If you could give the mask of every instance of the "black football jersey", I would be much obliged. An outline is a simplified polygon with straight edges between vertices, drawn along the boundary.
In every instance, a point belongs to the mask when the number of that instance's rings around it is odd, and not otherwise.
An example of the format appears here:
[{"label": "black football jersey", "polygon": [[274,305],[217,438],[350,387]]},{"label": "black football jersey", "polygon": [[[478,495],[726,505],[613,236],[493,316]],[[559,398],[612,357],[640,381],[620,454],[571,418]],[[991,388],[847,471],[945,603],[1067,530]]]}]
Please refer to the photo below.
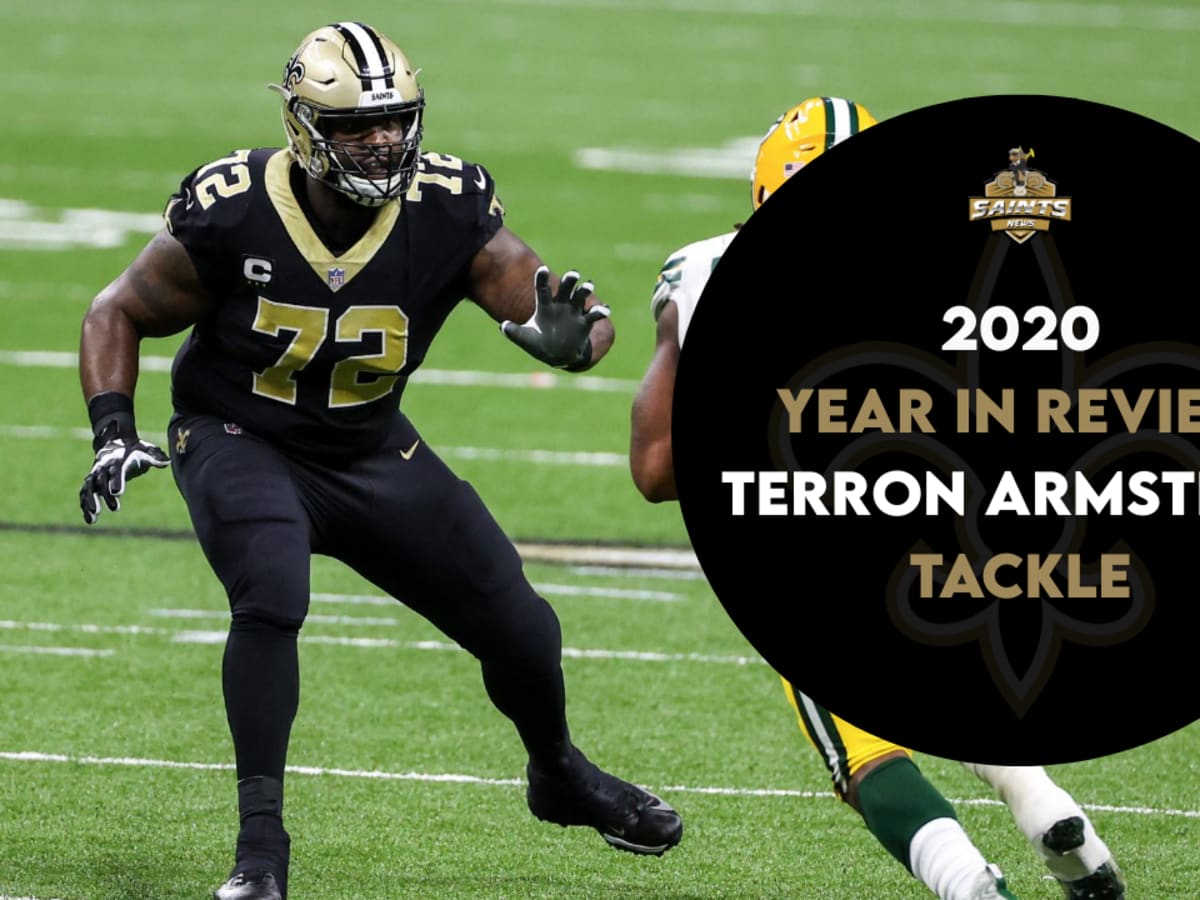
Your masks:
[{"label": "black football jersey", "polygon": [[403,384],[424,358],[434,336],[466,290],[467,266],[503,223],[503,210],[486,169],[451,156],[425,153],[408,194],[381,207],[372,226],[358,242],[339,255],[323,244],[295,195],[302,182],[286,149],[240,150],[190,172],[169,201],[164,215],[170,232],[185,247],[216,303],[211,313],[196,325],[176,355],[172,371],[172,399],[178,411],[216,415],[293,451],[343,457],[372,451],[382,443],[396,418]]}]

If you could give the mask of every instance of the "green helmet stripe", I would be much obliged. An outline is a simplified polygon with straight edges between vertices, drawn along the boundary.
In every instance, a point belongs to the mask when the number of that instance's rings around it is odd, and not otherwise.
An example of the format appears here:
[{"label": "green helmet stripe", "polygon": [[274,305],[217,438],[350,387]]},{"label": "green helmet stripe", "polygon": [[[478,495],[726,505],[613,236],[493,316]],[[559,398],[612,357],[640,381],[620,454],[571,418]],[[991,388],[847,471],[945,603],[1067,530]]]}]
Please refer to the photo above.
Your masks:
[{"label": "green helmet stripe", "polygon": [[833,98],[827,97],[822,97],[825,120],[825,150],[830,149],[836,142],[835,110]]}]

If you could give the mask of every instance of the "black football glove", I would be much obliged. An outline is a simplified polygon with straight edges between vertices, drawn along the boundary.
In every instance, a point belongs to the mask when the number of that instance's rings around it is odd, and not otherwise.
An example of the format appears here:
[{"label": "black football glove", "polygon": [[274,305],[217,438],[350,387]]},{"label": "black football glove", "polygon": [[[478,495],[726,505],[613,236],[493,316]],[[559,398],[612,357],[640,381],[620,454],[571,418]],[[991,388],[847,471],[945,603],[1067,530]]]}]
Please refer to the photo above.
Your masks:
[{"label": "black football glove", "polygon": [[97,449],[94,464],[80,491],[80,503],[85,523],[90,525],[96,522],[101,512],[101,498],[112,512],[120,508],[119,497],[124,493],[127,481],[154,468],[161,468],[169,465],[169,457],[158,447],[134,436],[102,435],[97,441],[104,440],[103,444]]},{"label": "black football glove", "polygon": [[585,311],[584,304],[595,288],[591,282],[580,282],[578,272],[572,270],[562,275],[557,293],[552,296],[549,289],[550,269],[542,265],[535,273],[535,312],[523,325],[507,320],[500,325],[503,333],[532,356],[551,366],[573,371],[585,368],[591,363],[592,347],[589,332],[596,321],[610,316],[610,307],[597,303]]}]

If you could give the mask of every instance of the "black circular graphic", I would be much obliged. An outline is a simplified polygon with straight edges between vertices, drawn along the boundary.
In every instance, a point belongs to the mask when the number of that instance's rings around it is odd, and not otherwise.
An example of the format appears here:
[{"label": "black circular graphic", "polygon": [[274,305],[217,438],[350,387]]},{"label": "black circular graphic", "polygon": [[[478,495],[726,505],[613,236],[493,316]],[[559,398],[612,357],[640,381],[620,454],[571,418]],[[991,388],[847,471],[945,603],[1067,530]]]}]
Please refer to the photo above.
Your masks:
[{"label": "black circular graphic", "polygon": [[749,219],[716,266],[691,321],[680,357],[673,413],[674,460],[682,510],[695,550],[719,600],[757,651],[799,690],[848,722],[919,751],[978,762],[1048,764],[1101,756],[1156,739],[1200,718],[1200,692],[1194,691],[1198,633],[1197,549],[1200,545],[1200,330],[1193,262],[1200,234],[1188,187],[1200,168],[1200,143],[1130,111],[1057,96],[989,96],[936,105],[881,122],[831,149],[796,174]]}]

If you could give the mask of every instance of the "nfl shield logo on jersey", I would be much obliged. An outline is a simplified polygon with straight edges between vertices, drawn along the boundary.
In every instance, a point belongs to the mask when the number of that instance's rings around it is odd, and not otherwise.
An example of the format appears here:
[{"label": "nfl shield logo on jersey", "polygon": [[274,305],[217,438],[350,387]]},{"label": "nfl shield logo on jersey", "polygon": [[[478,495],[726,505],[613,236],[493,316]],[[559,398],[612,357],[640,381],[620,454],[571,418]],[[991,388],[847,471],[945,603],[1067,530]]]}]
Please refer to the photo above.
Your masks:
[{"label": "nfl shield logo on jersey", "polygon": [[335,267],[328,270],[328,284],[331,290],[336,291],[344,285],[346,272],[344,268],[339,268]]}]

